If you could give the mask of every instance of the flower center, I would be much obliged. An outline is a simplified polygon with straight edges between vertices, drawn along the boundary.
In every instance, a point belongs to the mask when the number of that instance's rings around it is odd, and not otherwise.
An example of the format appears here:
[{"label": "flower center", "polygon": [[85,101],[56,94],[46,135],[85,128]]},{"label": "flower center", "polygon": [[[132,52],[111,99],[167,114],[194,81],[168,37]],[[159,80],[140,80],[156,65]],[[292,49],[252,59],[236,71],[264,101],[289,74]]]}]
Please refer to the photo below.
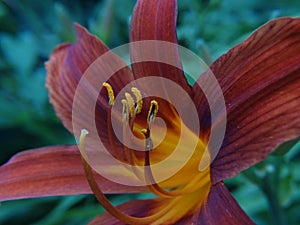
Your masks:
[{"label": "flower center", "polygon": [[[121,221],[127,224],[150,224],[173,223],[185,216],[193,213],[200,207],[207,196],[211,185],[209,167],[203,171],[199,171],[198,166],[205,149],[205,145],[201,139],[186,126],[182,125],[179,115],[173,115],[173,127],[167,129],[166,136],[159,145],[154,146],[154,142],[161,140],[159,133],[160,126],[155,126],[155,120],[160,106],[156,100],[151,101],[147,116],[146,127],[142,127],[146,123],[135,123],[136,116],[142,112],[143,100],[141,93],[136,87],[131,89],[135,99],[130,94],[126,92],[125,97],[121,102],[123,106],[122,110],[123,140],[129,140],[128,128],[135,134],[141,134],[145,141],[144,147],[144,151],[137,152],[123,145],[123,152],[116,148],[113,131],[111,123],[111,109],[108,110],[107,119],[109,140],[115,157],[122,162],[132,165],[132,172],[138,178],[142,179],[152,192],[160,198],[152,200],[159,202],[158,206],[149,212],[150,215],[141,218],[126,215],[120,211],[109,202],[98,186],[93,176],[92,171],[86,160],[82,157],[85,170],[89,183],[96,197],[109,213],[117,218]],[[107,88],[108,98],[108,103],[112,108],[115,99],[113,90],[110,84],[103,82],[103,87]],[[166,179],[161,180],[158,175],[163,175],[176,168],[179,163],[183,166],[178,171]],[[88,131],[82,130],[79,149],[84,156],[84,141]],[[194,148],[191,144],[197,142],[195,150],[190,157],[186,157],[187,153],[187,149]],[[159,163],[174,153],[176,148],[177,153],[167,164]]]}]

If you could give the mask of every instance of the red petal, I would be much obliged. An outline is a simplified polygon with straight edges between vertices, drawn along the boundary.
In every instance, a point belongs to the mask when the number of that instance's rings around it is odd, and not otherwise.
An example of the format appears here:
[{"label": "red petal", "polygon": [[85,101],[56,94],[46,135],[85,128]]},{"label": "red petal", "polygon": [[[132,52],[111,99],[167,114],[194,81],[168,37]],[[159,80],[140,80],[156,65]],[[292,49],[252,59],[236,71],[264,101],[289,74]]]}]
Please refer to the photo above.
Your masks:
[{"label": "red petal", "polygon": [[186,220],[187,223],[180,223],[183,224],[192,224],[207,225],[224,224],[237,225],[241,224],[246,225],[254,224],[253,222],[247,215],[240,207],[236,201],[232,196],[223,183],[218,183],[212,187],[209,195],[206,201],[202,207],[198,215],[196,215],[188,221]]},{"label": "red petal", "polygon": [[[70,195],[91,193],[91,191],[85,176],[79,151],[76,146],[55,146],[21,152],[15,156],[7,163],[0,167],[0,201],[24,198],[64,195]],[[142,188],[132,187],[117,184],[107,180],[99,176],[95,176],[102,190],[107,193],[120,193],[137,192],[142,190]]]},{"label": "red petal", "polygon": [[[74,95],[80,79],[89,66],[99,57],[109,51],[105,44],[99,40],[96,36],[92,35],[84,28],[77,24],[75,24],[77,39],[76,43],[72,44],[64,44],[56,48],[50,56],[50,60],[46,63],[47,73],[47,83],[46,85],[50,93],[50,101],[53,105],[59,118],[60,118],[67,129],[71,132],[73,132],[72,127],[72,107]],[[132,75],[130,70],[122,60],[117,55],[111,55],[112,59],[111,58],[112,63],[114,60],[118,63],[122,63],[123,69],[114,74],[114,76],[109,81],[115,91],[117,91],[131,80],[132,80]],[[98,83],[91,80],[89,85],[95,86],[96,91],[100,92],[99,85],[101,88],[100,78]],[[97,71],[97,77],[107,77],[107,71]],[[99,99],[99,101],[103,100],[102,105],[108,101],[108,100],[105,90],[103,93],[104,97]],[[97,113],[103,113],[99,108]]]},{"label": "red petal", "polygon": [[[243,224],[247,225],[254,224],[251,220],[240,207],[236,201],[231,195],[223,183],[216,184],[218,185],[213,186],[208,197],[203,204],[202,208],[196,213],[190,216],[186,217],[175,223],[179,225],[194,224],[204,225],[227,224]],[[136,200],[125,203],[117,207],[123,212],[129,215],[139,217],[145,217],[150,215],[150,212],[161,206],[162,202],[157,199],[151,199],[149,200]],[[92,220],[88,225],[104,224],[115,225],[119,225],[123,224],[106,212]],[[180,204],[174,207],[180,207]]]},{"label": "red petal", "polygon": [[72,99],[68,99],[64,94],[61,87],[61,72],[63,69],[62,63],[64,60],[68,49],[70,45],[68,44],[64,44],[57,47],[50,56],[50,60],[46,63],[47,73],[48,74],[47,79],[46,86],[49,90],[49,94],[50,102],[54,107],[58,117],[59,117],[64,125],[68,130],[72,132],[72,120],[71,116],[72,104]]},{"label": "red petal", "polygon": [[[215,183],[222,180],[236,175],[241,171],[262,160],[282,142],[295,138],[300,135],[300,97],[299,93],[300,85],[300,19],[282,18],[270,22],[260,28],[256,31],[246,40],[232,49],[215,62],[211,68],[218,80],[223,91],[226,103],[228,116],[227,119],[227,133],[221,150],[212,164],[212,178]],[[200,105],[200,115],[203,119],[203,124],[207,127],[209,115]],[[193,91],[198,92],[196,101],[199,105],[204,102],[199,89],[196,85]]]},{"label": "red petal", "polygon": [[[183,225],[190,224],[195,225],[199,224],[200,225],[199,222],[199,218],[200,210],[198,211],[192,215],[185,217],[176,223],[175,225]],[[203,225],[202,223],[201,225]]]},{"label": "red petal", "polygon": [[[177,8],[177,2],[174,0],[163,1],[165,0],[142,0],[137,2],[132,17],[130,31],[130,41],[133,42],[147,40],[158,40],[177,44],[176,28]],[[132,62],[136,62],[143,59],[147,60],[147,56],[151,55],[155,58],[149,62],[134,63],[132,68],[135,78],[139,78],[149,76],[161,76],[175,82],[181,86],[190,94],[191,90],[181,69],[181,64],[177,46],[171,46],[163,45],[161,41],[159,45],[142,45],[142,47],[135,45],[135,49],[131,49],[131,58]],[[161,57],[175,64],[178,68],[164,63],[158,63]],[[156,83],[147,83],[146,91],[148,89],[150,90],[157,88]]]},{"label": "red petal", "polygon": [[[120,205],[121,206],[117,206],[117,208],[128,215],[134,216],[137,217],[143,217],[148,216],[150,211],[154,210],[159,205],[159,201],[156,200],[158,199],[152,199],[148,200],[136,200],[130,201]],[[88,225],[108,224],[111,225],[121,225],[125,224],[121,222],[106,212],[104,212],[104,213],[93,219]]]}]

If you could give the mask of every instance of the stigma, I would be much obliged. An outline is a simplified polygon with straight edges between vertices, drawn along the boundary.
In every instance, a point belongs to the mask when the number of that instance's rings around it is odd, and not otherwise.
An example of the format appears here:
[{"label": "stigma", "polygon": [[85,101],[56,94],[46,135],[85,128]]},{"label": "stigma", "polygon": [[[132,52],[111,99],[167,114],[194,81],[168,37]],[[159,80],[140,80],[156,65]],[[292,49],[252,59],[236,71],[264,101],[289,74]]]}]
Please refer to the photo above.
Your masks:
[{"label": "stigma", "polygon": [[89,134],[88,130],[84,129],[82,129],[80,133],[79,142],[79,148],[81,155],[85,158],[86,158],[86,154],[84,149],[84,145],[87,133],[88,134]]}]

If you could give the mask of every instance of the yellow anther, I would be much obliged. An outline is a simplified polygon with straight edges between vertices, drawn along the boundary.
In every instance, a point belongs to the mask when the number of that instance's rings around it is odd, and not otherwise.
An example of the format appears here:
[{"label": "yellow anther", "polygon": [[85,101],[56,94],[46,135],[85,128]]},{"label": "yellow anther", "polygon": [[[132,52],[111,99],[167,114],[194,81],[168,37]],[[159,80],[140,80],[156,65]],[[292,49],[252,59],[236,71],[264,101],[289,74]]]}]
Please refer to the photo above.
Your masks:
[{"label": "yellow anther", "polygon": [[128,104],[127,100],[123,99],[122,98],[121,102],[123,106],[122,110],[123,120],[128,120],[129,118],[129,113]]},{"label": "yellow anther", "polygon": [[101,85],[107,89],[109,100],[109,105],[112,105],[110,106],[114,105],[114,92],[111,85],[109,83],[105,82]]},{"label": "yellow anther", "polygon": [[139,89],[135,88],[136,87],[132,87],[131,90],[132,92],[135,96],[136,100],[135,109],[135,113],[137,114],[141,112],[143,104],[142,97],[141,93],[140,93]]},{"label": "yellow anther", "polygon": [[126,100],[128,105],[128,109],[131,117],[133,117],[135,113],[135,105],[134,100],[130,94],[126,92],[125,95]]},{"label": "yellow anther", "polygon": [[141,132],[144,136],[145,134],[145,138],[147,134],[147,129],[141,129],[140,133]]},{"label": "yellow anther", "polygon": [[141,133],[145,136],[146,139],[145,148],[146,151],[150,151],[153,150],[153,142],[150,136],[150,130],[148,129],[141,129]]},{"label": "yellow anther", "polygon": [[148,114],[147,120],[149,124],[153,121],[154,121],[155,118],[158,111],[158,105],[157,101],[153,100],[151,102],[150,108]]}]

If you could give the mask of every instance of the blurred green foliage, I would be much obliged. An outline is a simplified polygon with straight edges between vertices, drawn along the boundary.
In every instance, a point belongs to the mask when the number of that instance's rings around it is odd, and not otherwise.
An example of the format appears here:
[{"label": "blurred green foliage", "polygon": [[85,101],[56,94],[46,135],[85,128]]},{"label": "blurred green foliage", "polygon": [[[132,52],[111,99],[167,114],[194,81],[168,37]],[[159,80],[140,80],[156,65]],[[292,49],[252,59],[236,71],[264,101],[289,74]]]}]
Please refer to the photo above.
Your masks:
[{"label": "blurred green foliage", "polygon": [[[87,27],[90,31],[98,36],[111,48],[128,42],[129,26],[130,17],[135,1],[129,0],[101,0],[80,1],[60,0],[55,1],[47,0],[40,1],[34,0],[0,0],[0,137],[1,145],[0,164],[6,162],[12,155],[21,150],[41,146],[57,144],[74,143],[74,139],[63,127],[55,115],[53,108],[49,103],[45,82],[46,73],[44,63],[55,46],[63,42],[70,42],[75,40],[73,23],[77,22]],[[255,0],[251,1],[235,0],[196,0],[188,1],[178,0],[178,36],[180,44],[190,49],[199,55],[209,64],[218,57],[243,39],[262,24],[277,17],[286,16],[299,16],[300,2],[296,0],[282,1]],[[300,142],[294,142],[282,147],[265,161],[230,180],[226,181],[227,185],[247,213],[259,224],[296,224],[300,224],[300,179],[298,173],[300,169]],[[0,224],[33,224],[37,225],[72,224],[85,224],[103,210],[92,196],[70,196],[68,197],[55,197],[4,202],[0,207]],[[109,196],[115,205],[133,198],[143,198],[143,195]]]}]

